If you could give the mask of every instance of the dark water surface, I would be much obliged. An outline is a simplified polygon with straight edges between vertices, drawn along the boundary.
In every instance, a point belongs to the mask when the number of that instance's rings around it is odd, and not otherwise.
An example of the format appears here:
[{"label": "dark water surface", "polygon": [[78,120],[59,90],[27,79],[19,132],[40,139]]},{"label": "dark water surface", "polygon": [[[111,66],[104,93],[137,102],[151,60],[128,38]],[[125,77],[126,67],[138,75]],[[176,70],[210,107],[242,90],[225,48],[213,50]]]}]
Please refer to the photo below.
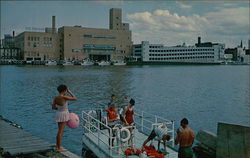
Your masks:
[{"label": "dark water surface", "polygon": [[[187,117],[190,121],[190,125],[196,132],[200,129],[216,132],[218,121],[247,125],[250,126],[250,66],[180,66],[176,65],[172,66],[133,66],[117,67],[111,66],[105,67],[91,66],[93,67],[71,66],[66,67],[58,66],[0,66],[1,83],[0,113],[3,117],[15,122],[33,134],[55,144],[55,138],[57,130],[57,125],[55,121],[55,111],[50,110],[53,96],[57,95],[56,87],[62,83],[68,85],[78,98],[77,102],[69,102],[69,110],[80,115],[81,111],[84,107],[90,107],[98,101],[107,102],[111,94],[115,94],[120,98],[126,95],[135,99],[137,111],[141,109],[164,117],[176,121],[176,127],[179,127],[179,122],[183,117]],[[63,139],[63,145],[67,148],[81,156],[81,128],[73,129],[66,128]]]}]

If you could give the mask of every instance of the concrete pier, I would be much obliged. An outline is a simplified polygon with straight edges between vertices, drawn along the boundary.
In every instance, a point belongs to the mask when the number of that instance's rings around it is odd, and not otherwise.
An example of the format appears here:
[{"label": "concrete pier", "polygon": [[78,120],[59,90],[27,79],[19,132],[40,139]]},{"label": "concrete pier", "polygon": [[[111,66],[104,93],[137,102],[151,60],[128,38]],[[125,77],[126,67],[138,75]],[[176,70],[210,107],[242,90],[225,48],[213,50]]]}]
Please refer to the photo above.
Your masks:
[{"label": "concrete pier", "polygon": [[217,131],[217,135],[207,131],[202,131],[204,130],[199,131],[196,138],[199,142],[198,144],[199,145],[194,148],[199,158],[250,158],[250,126],[245,126],[233,124],[219,122],[218,125]]}]

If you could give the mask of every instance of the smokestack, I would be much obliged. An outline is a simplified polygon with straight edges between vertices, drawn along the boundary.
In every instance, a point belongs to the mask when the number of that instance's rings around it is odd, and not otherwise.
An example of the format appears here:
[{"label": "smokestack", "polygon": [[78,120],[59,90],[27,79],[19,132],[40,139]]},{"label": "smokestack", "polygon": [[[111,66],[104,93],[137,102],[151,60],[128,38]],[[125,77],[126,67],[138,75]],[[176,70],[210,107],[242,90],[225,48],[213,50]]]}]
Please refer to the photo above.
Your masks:
[{"label": "smokestack", "polygon": [[198,37],[198,45],[202,44],[201,43],[201,37]]},{"label": "smokestack", "polygon": [[55,16],[52,16],[52,33],[56,33],[55,22]]},{"label": "smokestack", "polygon": [[15,31],[13,29],[13,39],[15,36]]}]

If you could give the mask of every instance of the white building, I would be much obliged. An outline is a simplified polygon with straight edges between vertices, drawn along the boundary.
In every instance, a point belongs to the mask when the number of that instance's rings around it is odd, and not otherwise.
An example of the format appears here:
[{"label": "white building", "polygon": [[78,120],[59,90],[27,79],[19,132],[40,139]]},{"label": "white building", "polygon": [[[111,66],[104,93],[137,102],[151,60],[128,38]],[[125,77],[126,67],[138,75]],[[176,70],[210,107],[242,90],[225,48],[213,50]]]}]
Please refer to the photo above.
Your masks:
[{"label": "white building", "polygon": [[140,44],[133,45],[133,48],[132,55],[135,61],[139,61],[153,63],[184,63],[211,64],[220,63],[224,58],[224,52],[225,46],[224,44],[200,43],[200,40],[196,46],[184,46],[186,45],[178,46],[172,46],[172,47],[161,45],[163,44],[151,44],[147,41],[142,41],[142,43]]}]

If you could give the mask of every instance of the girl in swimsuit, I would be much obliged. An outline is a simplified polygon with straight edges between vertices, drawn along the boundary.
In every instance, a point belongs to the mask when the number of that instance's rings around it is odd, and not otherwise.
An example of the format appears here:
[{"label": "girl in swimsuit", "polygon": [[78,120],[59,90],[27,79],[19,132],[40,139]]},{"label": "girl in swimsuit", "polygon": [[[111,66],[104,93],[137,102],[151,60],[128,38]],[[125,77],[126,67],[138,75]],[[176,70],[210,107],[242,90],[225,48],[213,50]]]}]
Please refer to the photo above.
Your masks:
[{"label": "girl in swimsuit", "polygon": [[[128,107],[124,108],[124,112],[123,110],[124,114],[122,115],[126,117],[123,117],[126,125],[129,126],[134,126],[134,119],[133,115],[138,116],[136,117],[142,118],[142,116],[136,113],[134,113],[134,109],[135,101],[134,99],[131,99],[129,102],[130,105]],[[130,133],[132,134],[133,127],[131,128],[129,128]],[[130,138],[128,142],[130,144],[132,144],[132,139]]]},{"label": "girl in swimsuit", "polygon": [[129,103],[130,104],[129,106],[125,108],[124,113],[125,118],[124,118],[126,126],[127,125],[134,125],[134,120],[133,115],[138,116],[140,118],[142,118],[142,116],[136,113],[134,113],[134,109],[135,101],[134,99],[131,99]]},{"label": "girl in swimsuit", "polygon": [[[62,138],[64,127],[66,126],[67,122],[69,119],[68,102],[66,101],[71,100],[77,100],[77,99],[73,93],[68,89],[66,85],[61,85],[57,87],[57,89],[59,93],[59,95],[54,97],[54,100],[52,105],[52,109],[57,110],[56,115],[56,121],[58,124],[58,132],[56,138],[56,146],[58,150],[62,152],[63,151],[67,151],[61,145]],[[66,96],[67,92],[70,96]]]}]

